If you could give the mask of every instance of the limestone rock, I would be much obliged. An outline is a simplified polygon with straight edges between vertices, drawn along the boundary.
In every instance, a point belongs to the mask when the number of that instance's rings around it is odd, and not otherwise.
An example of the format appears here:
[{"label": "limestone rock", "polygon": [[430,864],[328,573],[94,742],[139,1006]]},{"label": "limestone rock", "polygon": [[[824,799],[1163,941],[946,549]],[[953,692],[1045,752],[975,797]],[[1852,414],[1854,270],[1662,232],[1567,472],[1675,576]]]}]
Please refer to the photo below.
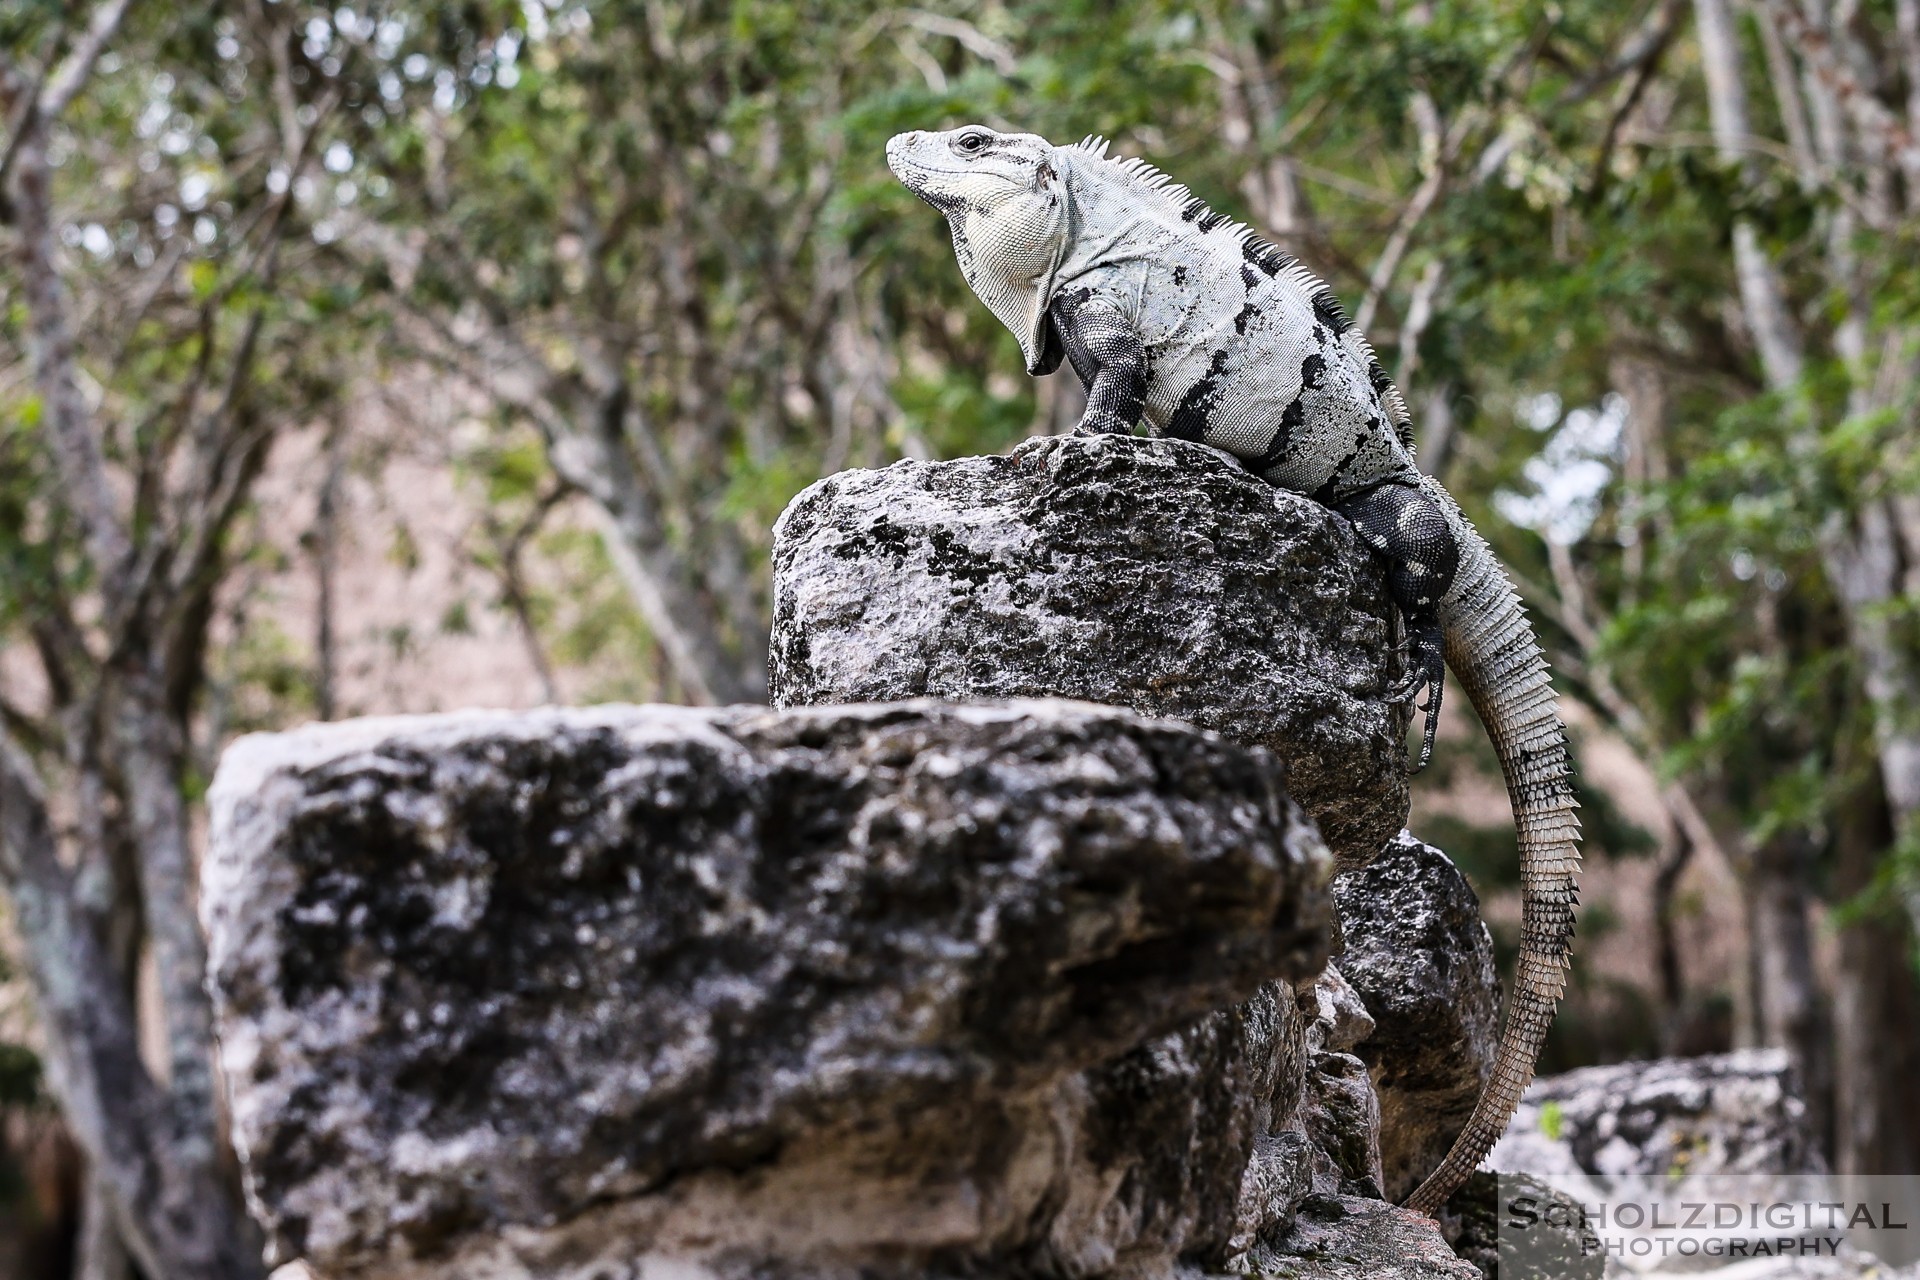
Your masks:
[{"label": "limestone rock", "polygon": [[1302,1205],[1292,1230],[1269,1255],[1257,1258],[1262,1273],[1304,1280],[1480,1280],[1477,1268],[1452,1253],[1434,1220],[1379,1200],[1347,1196],[1334,1198],[1315,1196]]},{"label": "limestone rock", "polygon": [[1367,1066],[1355,1053],[1376,1027],[1357,994],[1337,967],[1330,964],[1302,995],[1303,1012],[1308,1015],[1305,1039],[1307,1068],[1296,1128],[1306,1137],[1312,1165],[1314,1191],[1324,1196],[1352,1195],[1380,1197],[1383,1178],[1381,1159],[1381,1109]]},{"label": "limestone rock", "polygon": [[1440,1216],[1441,1231],[1457,1255],[1474,1264],[1485,1280],[1502,1280],[1500,1205],[1531,1199],[1531,1217],[1518,1236],[1510,1234],[1506,1240],[1508,1261],[1524,1264],[1524,1280],[1602,1280],[1608,1270],[1605,1243],[1593,1228],[1581,1202],[1542,1179],[1523,1174],[1498,1175],[1484,1170],[1475,1172],[1444,1207]]},{"label": "limestone rock", "polygon": [[1173,1259],[1222,1260],[1249,1213],[1241,1195],[1249,1154],[1303,1087],[1304,1024],[1290,991],[1321,968],[1327,936],[1326,854],[1262,755],[1184,726],[1083,704],[1044,701],[953,708],[929,703],[797,711],[612,708],[367,720],[241,740],[220,767],[202,893],[234,1128],[252,1205],[282,1260],[301,1256],[327,1277],[851,1276],[917,1276],[1014,1264],[1045,1274],[1166,1271]]},{"label": "limestone rock", "polygon": [[1371,858],[1403,823],[1409,803],[1403,744],[1407,710],[1380,700],[1400,674],[1395,617],[1378,567],[1344,520],[1310,499],[1275,489],[1213,449],[1183,441],[1072,437],[1034,440],[1012,454],[839,473],[796,496],[775,527],[772,688],[775,705],[790,706],[934,696],[961,700],[1032,695],[1075,697],[1178,718],[1273,751],[1288,765],[1288,786],[1344,865]]},{"label": "limestone rock", "polygon": [[1310,1185],[1304,1181],[1250,1185],[1255,1157],[1277,1125],[1288,1122],[1302,1093],[1304,1020],[1287,983],[1267,982],[1252,999],[1080,1074],[1061,1093],[1088,1099],[1085,1114],[1074,1127],[1073,1169],[1059,1181],[1071,1197],[1058,1211],[1045,1247],[1028,1255],[1036,1274],[1065,1276],[1148,1275],[1175,1255],[1199,1267],[1227,1264],[1259,1236],[1284,1229]]},{"label": "limestone rock", "polygon": [[1465,1124],[1491,1070],[1498,1039],[1499,991],[1491,938],[1480,917],[1477,896],[1447,855],[1402,831],[1371,864],[1336,877],[1334,893],[1344,944],[1338,967],[1358,993],[1374,1023],[1372,1033],[1352,1049],[1370,1067],[1381,1110],[1381,1156],[1388,1198],[1400,1199],[1437,1166]]},{"label": "limestone rock", "polygon": [[1545,1175],[1580,1172],[1603,1175],[1752,1174],[1781,1175],[1820,1172],[1825,1168],[1784,1049],[1763,1049],[1692,1058],[1661,1059],[1587,1068],[1535,1080],[1490,1161],[1492,1168]]}]

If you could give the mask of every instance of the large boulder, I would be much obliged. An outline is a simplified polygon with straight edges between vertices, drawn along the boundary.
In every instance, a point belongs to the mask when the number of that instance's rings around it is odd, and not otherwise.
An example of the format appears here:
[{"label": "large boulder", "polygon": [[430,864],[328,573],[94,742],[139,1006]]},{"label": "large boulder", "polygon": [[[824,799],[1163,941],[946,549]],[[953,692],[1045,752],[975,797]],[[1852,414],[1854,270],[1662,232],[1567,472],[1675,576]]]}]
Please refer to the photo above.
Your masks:
[{"label": "large boulder", "polygon": [[925,703],[797,711],[624,708],[373,720],[242,739],[217,776],[202,899],[233,1119],[251,1204],[281,1260],[302,1256],[326,1277],[899,1276],[1014,1269],[1040,1275],[1150,1274],[1222,1262],[1298,1203],[1298,1187],[1262,1199],[1246,1175],[1255,1147],[1286,1124],[1305,1087],[1306,1019],[1292,992],[1320,971],[1328,939],[1327,853],[1281,791],[1267,757],[1179,724],[1050,700],[958,708]]},{"label": "large boulder", "polygon": [[1499,990],[1491,937],[1480,917],[1478,898],[1446,854],[1402,831],[1373,863],[1337,876],[1333,890],[1344,944],[1338,966],[1357,992],[1375,1026],[1353,1049],[1370,1068],[1381,1111],[1381,1158],[1388,1198],[1401,1199],[1438,1165],[1465,1124],[1489,1076],[1497,1047]]},{"label": "large boulder", "polygon": [[1395,619],[1380,569],[1345,520],[1311,500],[1271,487],[1213,449],[1180,440],[1068,437],[1035,440],[1009,455],[914,463],[830,475],[796,496],[775,527],[772,688],[775,705],[794,706],[932,696],[961,700],[1036,695],[1075,697],[1180,718],[1240,742],[1265,746],[1287,764],[1288,786],[1344,865],[1370,859],[1403,824],[1409,803],[1403,744],[1407,708],[1381,700],[1401,672]]}]

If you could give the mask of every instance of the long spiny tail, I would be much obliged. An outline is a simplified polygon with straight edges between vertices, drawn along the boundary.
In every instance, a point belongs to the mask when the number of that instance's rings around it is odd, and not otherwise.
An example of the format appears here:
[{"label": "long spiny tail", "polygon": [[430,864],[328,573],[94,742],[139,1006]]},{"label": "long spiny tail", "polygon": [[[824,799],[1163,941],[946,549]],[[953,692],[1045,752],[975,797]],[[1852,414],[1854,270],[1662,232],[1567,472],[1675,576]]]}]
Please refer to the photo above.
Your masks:
[{"label": "long spiny tail", "polygon": [[1519,600],[1486,544],[1437,482],[1423,477],[1423,486],[1446,512],[1461,553],[1454,583],[1439,608],[1447,661],[1488,730],[1499,759],[1516,820],[1522,873],[1523,943],[1492,1073],[1465,1127],[1442,1162],[1406,1200],[1407,1207],[1432,1216],[1483,1160],[1504,1132],[1532,1076],[1565,983],[1577,895],[1579,829],[1566,738],[1545,662]]}]

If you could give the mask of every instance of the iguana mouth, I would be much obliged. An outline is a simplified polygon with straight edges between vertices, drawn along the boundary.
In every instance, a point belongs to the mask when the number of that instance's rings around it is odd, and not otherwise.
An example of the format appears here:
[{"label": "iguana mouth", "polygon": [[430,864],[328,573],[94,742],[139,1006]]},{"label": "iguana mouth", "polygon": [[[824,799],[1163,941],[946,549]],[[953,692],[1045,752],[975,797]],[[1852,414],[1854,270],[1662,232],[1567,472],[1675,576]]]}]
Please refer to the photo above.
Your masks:
[{"label": "iguana mouth", "polygon": [[906,188],[935,209],[945,214],[964,204],[964,200],[957,197],[936,196],[926,189],[926,182],[933,177],[949,177],[962,175],[964,170],[929,166],[909,156],[906,151],[907,141],[914,134],[899,134],[890,139],[886,147],[886,161],[889,168]]},{"label": "iguana mouth", "polygon": [[890,165],[898,180],[913,194],[942,214],[950,214],[967,203],[963,198],[955,196],[937,196],[929,191],[924,184],[924,178],[932,174],[949,173],[954,171],[928,170],[910,166],[904,161],[897,165],[892,163],[890,157]]}]

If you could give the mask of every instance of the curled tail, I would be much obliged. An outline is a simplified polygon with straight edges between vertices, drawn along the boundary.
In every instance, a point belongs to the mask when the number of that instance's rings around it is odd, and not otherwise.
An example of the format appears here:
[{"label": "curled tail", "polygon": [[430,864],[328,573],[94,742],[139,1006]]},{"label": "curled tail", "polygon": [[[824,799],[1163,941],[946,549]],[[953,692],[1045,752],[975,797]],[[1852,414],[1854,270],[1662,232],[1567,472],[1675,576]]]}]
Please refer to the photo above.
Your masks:
[{"label": "curled tail", "polygon": [[1522,876],[1523,941],[1492,1073],[1468,1121],[1445,1159],[1405,1201],[1407,1207],[1431,1216],[1471,1174],[1501,1137],[1530,1081],[1565,984],[1577,896],[1579,830],[1566,737],[1546,665],[1520,601],[1487,546],[1443,488],[1424,476],[1421,484],[1447,515],[1460,550],[1457,574],[1439,609],[1446,660],[1487,728],[1498,756],[1516,820]]}]

